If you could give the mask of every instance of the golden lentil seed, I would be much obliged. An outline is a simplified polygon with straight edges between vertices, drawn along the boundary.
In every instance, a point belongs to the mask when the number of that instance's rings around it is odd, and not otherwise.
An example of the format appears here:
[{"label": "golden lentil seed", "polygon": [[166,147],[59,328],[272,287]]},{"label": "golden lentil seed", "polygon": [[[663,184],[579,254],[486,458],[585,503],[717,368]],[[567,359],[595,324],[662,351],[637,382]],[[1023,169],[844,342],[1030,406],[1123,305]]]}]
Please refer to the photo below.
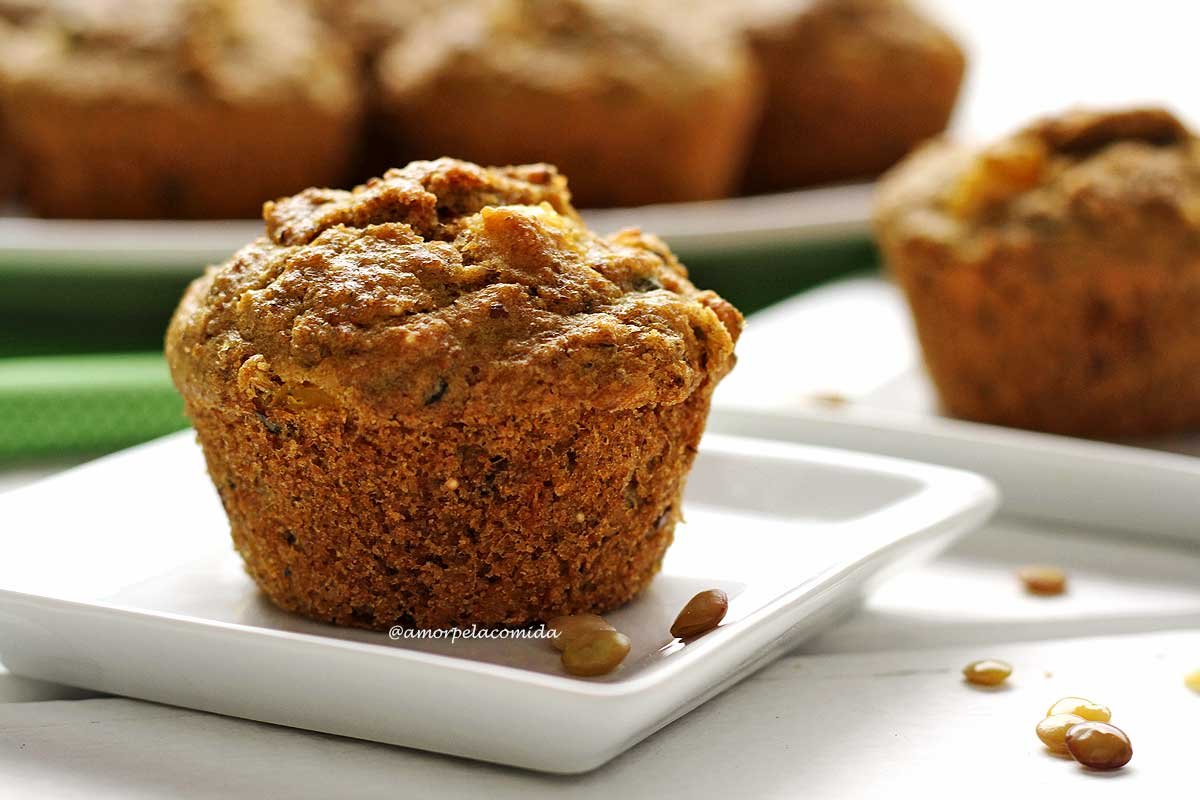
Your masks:
[{"label": "golden lentil seed", "polygon": [[1051,706],[1046,715],[1051,716],[1061,714],[1075,714],[1088,721],[1107,722],[1111,719],[1111,712],[1109,708],[1080,697],[1067,697],[1059,700]]},{"label": "golden lentil seed", "polygon": [[1029,593],[1042,596],[1050,596],[1062,594],[1066,590],[1067,575],[1061,568],[1043,565],[1031,565],[1021,568],[1018,572],[1018,576]]},{"label": "golden lentil seed", "polygon": [[592,630],[570,640],[561,657],[562,663],[567,672],[575,676],[590,677],[608,674],[617,668],[630,652],[631,642],[625,635],[611,630]]},{"label": "golden lentil seed", "polygon": [[977,685],[986,686],[995,686],[1004,682],[1012,674],[1012,666],[1006,662],[992,659],[985,659],[969,663],[963,668],[962,672],[967,682]]},{"label": "golden lentil seed", "polygon": [[1062,755],[1067,755],[1066,735],[1072,726],[1086,722],[1084,718],[1074,714],[1056,714],[1043,719],[1036,725],[1036,733],[1039,738],[1051,752]]},{"label": "golden lentil seed", "polygon": [[723,590],[711,589],[699,593],[692,597],[679,614],[670,629],[671,636],[681,638],[692,638],[703,634],[717,627],[728,611],[728,596]]},{"label": "golden lentil seed", "polygon": [[1132,754],[1132,747],[1128,736],[1119,728],[1103,722],[1085,722],[1071,727],[1067,732],[1065,741],[1069,752],[1073,758],[1081,764],[1092,769],[1109,770],[1121,768],[1130,761]]},{"label": "golden lentil seed", "polygon": [[570,641],[586,633],[597,630],[615,630],[608,622],[598,615],[592,614],[581,614],[577,615],[564,615],[551,620],[546,627],[555,630],[558,634],[550,639],[551,644],[559,651],[565,650]]},{"label": "golden lentil seed", "polygon": [[1193,691],[1200,693],[1200,669],[1197,669],[1186,675],[1184,679],[1185,685]]}]

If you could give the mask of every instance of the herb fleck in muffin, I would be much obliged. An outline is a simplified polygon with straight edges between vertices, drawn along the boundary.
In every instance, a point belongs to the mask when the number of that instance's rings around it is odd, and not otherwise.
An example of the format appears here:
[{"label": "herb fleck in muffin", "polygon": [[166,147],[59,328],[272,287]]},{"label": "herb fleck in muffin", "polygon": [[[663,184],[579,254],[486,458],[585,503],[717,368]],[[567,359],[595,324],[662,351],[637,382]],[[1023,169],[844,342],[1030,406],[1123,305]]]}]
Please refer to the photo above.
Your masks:
[{"label": "herb fleck in muffin", "polygon": [[657,571],[679,515],[680,493],[702,432],[713,387],[730,368],[742,318],[730,304],[689,284],[684,269],[660,241],[632,230],[601,238],[584,227],[570,204],[565,180],[547,165],[491,169],[446,159],[409,164],[350,192],[313,188],[265,207],[267,234],[191,285],[167,332],[167,355],[250,574],[279,606],[317,619],[363,627],[520,624],[561,614],[605,611],[636,596]]},{"label": "herb fleck in muffin", "polygon": [[765,191],[879,175],[925,139],[944,130],[954,106],[965,69],[964,55],[952,37],[903,0],[747,0],[730,7],[734,24],[744,30],[767,83],[765,111],[757,129],[746,171],[746,187],[752,191]]},{"label": "herb fleck in muffin", "polygon": [[735,187],[758,108],[760,88],[749,57],[736,35],[680,12],[665,17],[656,6],[620,0],[483,0],[454,7],[450,13],[430,14],[382,56],[377,71],[384,104],[391,116],[397,151],[425,158],[450,154],[484,163],[553,162],[571,177],[573,193],[581,207],[620,206],[726,197]]},{"label": "herb fleck in muffin", "polygon": [[0,87],[14,143],[23,156],[27,201],[36,214],[59,217],[247,217],[257,215],[263,198],[282,196],[309,185],[341,182],[354,151],[360,104],[350,52],[330,37],[303,4],[276,0],[92,0],[86,3],[52,0],[22,22],[20,38],[0,59]]},{"label": "herb fleck in muffin", "polygon": [[877,204],[877,230],[889,267],[908,297],[928,367],[947,412],[973,420],[1081,436],[1120,437],[1200,428],[1200,226],[1200,140],[1168,112],[1157,108],[1107,112],[1078,111],[1043,120],[979,151],[940,142],[921,149],[884,180]]}]

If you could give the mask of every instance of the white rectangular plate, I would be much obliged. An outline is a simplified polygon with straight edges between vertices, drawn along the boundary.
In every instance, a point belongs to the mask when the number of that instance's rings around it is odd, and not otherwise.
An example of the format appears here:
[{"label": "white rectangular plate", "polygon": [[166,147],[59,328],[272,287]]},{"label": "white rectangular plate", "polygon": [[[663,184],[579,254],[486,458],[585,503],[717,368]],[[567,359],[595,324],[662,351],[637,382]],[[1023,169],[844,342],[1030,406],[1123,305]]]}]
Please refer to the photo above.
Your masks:
[{"label": "white rectangular plate", "polygon": [[[189,431],[106,458],[0,498],[0,513],[10,534],[0,569],[0,658],[17,674],[241,717],[555,772],[593,769],[756,669],[857,601],[872,580],[902,564],[930,556],[989,516],[996,499],[989,482],[968,473],[867,455],[716,436],[706,438],[689,482],[685,516],[660,575],[640,598],[607,618],[634,641],[634,649],[617,673],[586,681],[562,674],[557,653],[540,640],[389,640],[386,634],[341,629],[281,613],[265,601],[242,571],[228,541],[226,521]],[[677,611],[695,592],[716,586],[729,592],[732,604],[722,627],[685,645],[667,633]]]},{"label": "white rectangular plate", "polygon": [[780,303],[752,316],[738,345],[739,365],[717,391],[709,429],[725,433],[873,452],[971,470],[987,476],[1000,487],[1005,512],[1131,534],[1169,539],[1193,547],[1200,539],[1195,495],[1200,482],[1200,457],[1200,435],[1180,436],[1147,441],[1116,443],[1078,439],[950,419],[940,413],[932,387],[924,372],[906,305],[896,289],[883,279],[847,279]]}]

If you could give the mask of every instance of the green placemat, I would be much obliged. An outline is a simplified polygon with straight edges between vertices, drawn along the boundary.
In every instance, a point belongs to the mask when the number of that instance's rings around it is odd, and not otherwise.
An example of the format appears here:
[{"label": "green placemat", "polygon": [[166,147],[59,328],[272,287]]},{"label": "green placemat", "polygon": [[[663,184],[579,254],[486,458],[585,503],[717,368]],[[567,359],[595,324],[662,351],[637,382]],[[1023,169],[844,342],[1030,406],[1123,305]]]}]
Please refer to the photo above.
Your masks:
[{"label": "green placemat", "polygon": [[70,454],[102,453],[112,451],[184,428],[188,424],[183,415],[181,401],[169,379],[166,364],[160,352],[0,359],[0,462]]}]

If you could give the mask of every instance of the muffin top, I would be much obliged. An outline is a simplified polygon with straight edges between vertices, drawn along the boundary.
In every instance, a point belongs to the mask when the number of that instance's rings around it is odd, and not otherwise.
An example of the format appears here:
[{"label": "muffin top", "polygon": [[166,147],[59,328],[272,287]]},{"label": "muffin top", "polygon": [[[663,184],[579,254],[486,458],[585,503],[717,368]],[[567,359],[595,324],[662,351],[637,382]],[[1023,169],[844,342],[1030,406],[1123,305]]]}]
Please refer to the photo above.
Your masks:
[{"label": "muffin top", "polygon": [[877,220],[883,236],[926,241],[950,246],[965,254],[994,246],[1081,242],[1093,245],[1138,247],[1149,236],[1200,246],[1200,141],[1168,110],[1149,108],[1114,111],[1073,111],[1037,121],[1007,138],[977,151],[942,141],[928,144],[896,168],[882,183],[877,203]]},{"label": "muffin top", "polygon": [[731,368],[742,317],[728,302],[689,283],[685,270],[660,240],[631,229],[603,238],[586,229],[571,205],[565,179],[547,164],[490,169],[450,159],[408,164],[351,191],[314,189],[265,205],[266,236],[241,249],[228,263],[210,269],[187,290],[168,331],[167,354],[176,384],[191,404],[245,409],[335,407],[391,418],[415,415],[484,420],[577,407],[613,410],[682,402],[706,381],[719,379]]},{"label": "muffin top", "polygon": [[516,86],[533,91],[610,97],[623,103],[631,96],[652,94],[662,101],[689,96],[715,85],[743,79],[750,62],[738,39],[700,14],[666,14],[655,0],[639,3],[631,0],[474,0],[450,6],[444,13],[428,15],[382,55],[379,67],[380,83],[394,96],[437,90],[440,81]]},{"label": "muffin top", "polygon": [[18,21],[25,33],[2,57],[5,82],[87,100],[136,102],[191,101],[208,98],[231,103],[304,101],[336,110],[358,102],[349,50],[332,37],[303,3],[274,0],[45,0],[35,12],[18,13],[24,5],[16,0],[4,0],[3,15]]}]

